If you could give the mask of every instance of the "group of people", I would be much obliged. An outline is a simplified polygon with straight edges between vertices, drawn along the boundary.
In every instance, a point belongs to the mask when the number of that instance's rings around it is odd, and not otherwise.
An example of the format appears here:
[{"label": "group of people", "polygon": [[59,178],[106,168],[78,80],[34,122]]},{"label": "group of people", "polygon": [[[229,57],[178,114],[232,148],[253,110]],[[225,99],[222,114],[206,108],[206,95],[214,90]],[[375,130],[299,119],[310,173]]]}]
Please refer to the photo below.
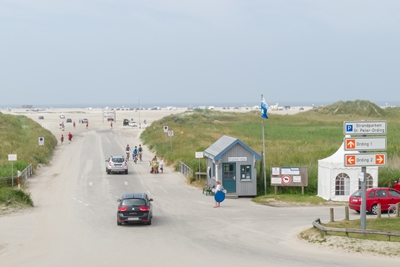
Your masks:
[{"label": "group of people", "polygon": [[[69,143],[71,143],[73,135],[69,132],[67,136],[68,136]],[[63,144],[64,140],[64,135],[62,134],[60,138],[61,144]]]},{"label": "group of people", "polygon": [[154,155],[153,159],[149,162],[149,166],[151,167],[150,173],[156,174],[159,173],[163,173],[164,165],[164,161],[162,157],[158,160],[156,155]]},{"label": "group of people", "polygon": [[[136,164],[138,159],[141,161],[142,161],[142,155],[143,149],[141,145],[140,143],[138,147],[136,145],[132,151],[132,158],[134,161]],[[128,161],[130,157],[130,154],[131,148],[128,143],[127,146],[125,150],[126,156],[126,160]]]}]

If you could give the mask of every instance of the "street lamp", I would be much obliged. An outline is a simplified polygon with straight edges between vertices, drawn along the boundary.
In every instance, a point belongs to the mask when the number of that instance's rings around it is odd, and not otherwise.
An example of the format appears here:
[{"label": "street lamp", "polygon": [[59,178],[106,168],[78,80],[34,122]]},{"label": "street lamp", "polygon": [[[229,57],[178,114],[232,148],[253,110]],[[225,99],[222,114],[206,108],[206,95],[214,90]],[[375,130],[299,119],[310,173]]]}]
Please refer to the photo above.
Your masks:
[{"label": "street lamp", "polygon": [[141,110],[140,105],[140,98],[138,98],[139,110],[139,128],[141,128],[140,115],[140,108]]}]

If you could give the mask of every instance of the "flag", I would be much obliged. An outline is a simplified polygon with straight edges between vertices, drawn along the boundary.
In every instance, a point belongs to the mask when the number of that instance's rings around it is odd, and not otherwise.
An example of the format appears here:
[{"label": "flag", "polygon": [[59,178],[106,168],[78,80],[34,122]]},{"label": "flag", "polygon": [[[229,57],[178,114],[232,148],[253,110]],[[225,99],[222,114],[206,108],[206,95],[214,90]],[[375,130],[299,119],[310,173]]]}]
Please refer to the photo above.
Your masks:
[{"label": "flag", "polygon": [[265,100],[263,96],[261,103],[261,117],[267,119],[268,119],[267,110],[267,102],[266,104]]}]

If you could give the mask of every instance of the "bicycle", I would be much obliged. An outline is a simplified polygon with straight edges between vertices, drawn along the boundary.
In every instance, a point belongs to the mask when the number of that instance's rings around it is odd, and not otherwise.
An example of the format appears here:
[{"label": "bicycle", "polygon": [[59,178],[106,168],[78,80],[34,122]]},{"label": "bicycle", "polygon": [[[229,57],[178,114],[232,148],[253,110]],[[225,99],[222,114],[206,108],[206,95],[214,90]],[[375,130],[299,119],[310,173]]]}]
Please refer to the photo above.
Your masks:
[{"label": "bicycle", "polygon": [[389,204],[389,207],[387,211],[388,216],[390,217],[391,214],[396,215],[396,204]]},{"label": "bicycle", "polygon": [[129,156],[130,158],[129,154],[130,154],[128,150],[126,153],[126,161],[129,161]]},{"label": "bicycle", "polygon": [[137,154],[134,154],[134,158],[133,158],[135,165],[137,162],[138,158]]}]

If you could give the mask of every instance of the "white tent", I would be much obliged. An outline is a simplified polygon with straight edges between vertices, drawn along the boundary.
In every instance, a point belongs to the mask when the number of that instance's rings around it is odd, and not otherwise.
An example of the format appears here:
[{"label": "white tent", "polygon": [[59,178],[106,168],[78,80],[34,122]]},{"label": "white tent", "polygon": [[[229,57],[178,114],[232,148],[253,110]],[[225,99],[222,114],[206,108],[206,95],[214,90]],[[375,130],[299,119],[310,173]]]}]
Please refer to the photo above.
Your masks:
[{"label": "white tent", "polygon": [[[359,152],[350,152],[344,150],[344,144],[342,144],[340,148],[331,156],[320,160],[318,160],[318,192],[317,196],[321,197],[327,200],[338,201],[348,201],[349,196],[354,192],[359,189],[359,175],[361,172],[361,167],[344,167],[344,154],[357,153]],[[378,181],[378,167],[375,166],[367,167],[366,179],[367,177],[367,187],[377,187]]]}]

